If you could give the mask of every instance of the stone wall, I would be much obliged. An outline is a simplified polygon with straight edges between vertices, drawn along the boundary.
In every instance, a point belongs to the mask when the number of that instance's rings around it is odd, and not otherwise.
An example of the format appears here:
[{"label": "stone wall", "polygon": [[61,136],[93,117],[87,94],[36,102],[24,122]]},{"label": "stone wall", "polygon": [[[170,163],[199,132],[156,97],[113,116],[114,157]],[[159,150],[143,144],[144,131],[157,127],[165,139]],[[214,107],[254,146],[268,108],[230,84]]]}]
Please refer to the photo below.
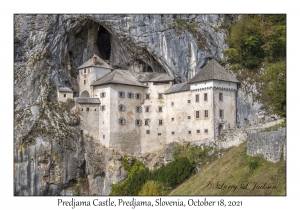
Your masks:
[{"label": "stone wall", "polygon": [[216,144],[219,148],[223,148],[225,149],[233,146],[237,146],[247,140],[247,135],[248,131],[244,128],[236,128],[232,129],[228,129],[222,130],[222,132],[220,136],[216,139]]},{"label": "stone wall", "polygon": [[272,162],[276,162],[280,161],[282,155],[285,161],[286,157],[286,128],[281,128],[277,131],[269,132],[265,132],[249,133],[248,136],[247,155],[252,156],[261,156],[267,160]]}]

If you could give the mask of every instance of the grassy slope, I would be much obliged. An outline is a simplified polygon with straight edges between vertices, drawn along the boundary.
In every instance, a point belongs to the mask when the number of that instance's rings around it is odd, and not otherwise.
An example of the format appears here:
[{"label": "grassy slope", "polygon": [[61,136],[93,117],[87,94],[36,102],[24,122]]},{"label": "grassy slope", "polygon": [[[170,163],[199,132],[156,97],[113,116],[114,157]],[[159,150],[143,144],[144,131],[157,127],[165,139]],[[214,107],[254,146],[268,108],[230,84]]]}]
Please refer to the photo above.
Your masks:
[{"label": "grassy slope", "polygon": [[[239,146],[231,148],[224,156],[206,167],[203,171],[194,175],[174,190],[172,191],[170,195],[286,195],[286,166],[285,161],[282,160],[276,164],[265,160],[259,157],[253,157],[247,156],[246,151],[247,143],[245,142]],[[253,189],[256,181],[260,186],[266,184],[266,186],[275,186],[275,189]],[[248,186],[246,187],[247,182]]]}]

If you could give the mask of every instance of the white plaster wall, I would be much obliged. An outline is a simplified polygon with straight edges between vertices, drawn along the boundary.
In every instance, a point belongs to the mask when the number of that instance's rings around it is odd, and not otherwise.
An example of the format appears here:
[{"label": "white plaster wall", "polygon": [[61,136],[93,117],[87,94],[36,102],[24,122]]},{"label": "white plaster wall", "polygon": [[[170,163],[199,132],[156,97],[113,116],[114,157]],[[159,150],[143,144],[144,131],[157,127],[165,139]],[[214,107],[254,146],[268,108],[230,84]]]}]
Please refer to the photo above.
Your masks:
[{"label": "white plaster wall", "polygon": [[[81,121],[81,125],[83,125],[84,131],[84,133],[88,133],[88,135],[93,137],[94,141],[98,141],[99,137],[99,104],[77,104],[76,107],[78,113],[79,113]],[[86,108],[89,108],[89,111],[86,111]]]},{"label": "white plaster wall", "polygon": [[[130,154],[136,154],[140,153],[141,149],[141,130],[142,126],[136,125],[134,120],[143,120],[142,116],[143,114],[135,111],[135,106],[142,106],[144,102],[145,96],[145,88],[141,87],[124,85],[116,84],[111,84],[110,103],[110,131],[111,133],[109,146],[121,151],[126,152]],[[134,93],[132,94],[138,93],[142,95],[142,99],[128,98],[127,92]],[[118,105],[122,104],[126,106],[126,111],[122,111],[118,110]],[[118,95],[119,90],[125,92],[125,98],[120,98]],[[122,125],[118,122],[120,118],[126,119],[126,124]]]},{"label": "white plaster wall", "polygon": [[[70,98],[71,99],[73,99],[73,93],[71,92],[61,92],[57,91],[58,97],[58,101],[65,102]],[[66,94],[66,97],[64,97],[64,94]]]},{"label": "white plaster wall", "polygon": [[[85,90],[89,92],[91,98],[92,96],[93,98],[93,87],[89,85],[93,84],[92,83],[100,78],[110,72],[110,71],[111,70],[102,68],[94,67],[90,67],[88,68],[84,68],[86,69],[86,73],[84,73],[84,69],[80,69],[79,72],[79,79],[78,83],[79,87],[79,96]],[[86,84],[84,84],[84,80],[86,80]]]},{"label": "white plaster wall", "polygon": [[[217,136],[218,132],[218,124],[222,124],[226,128],[234,128],[236,125],[236,91],[232,90],[228,90],[224,89],[214,88],[215,111],[216,115],[215,116],[215,130]],[[224,117],[220,119],[219,113],[219,109],[224,110]],[[223,93],[223,101],[219,101],[219,93]]]},{"label": "white plaster wall", "polygon": [[[213,138],[213,123],[212,94],[212,90],[203,91],[195,92],[188,91],[170,94],[167,95],[167,106],[168,110],[167,117],[167,131],[166,129],[168,143],[173,142],[192,141],[207,140]],[[208,94],[208,100],[206,101],[203,100],[203,96],[204,92]],[[199,94],[200,98],[199,102],[195,102],[195,94]],[[204,115],[204,110],[208,110],[208,116],[206,119]],[[200,111],[200,118],[196,118],[196,111]],[[207,134],[204,133],[204,129],[209,129]],[[200,134],[197,134],[196,130],[200,130]],[[173,101],[174,105],[171,105]],[[187,102],[190,100],[190,103]],[[190,119],[187,118],[190,116]],[[174,118],[174,121],[171,120]],[[191,131],[191,134],[188,133]],[[171,134],[174,132],[174,135]]]},{"label": "white plaster wall", "polygon": [[[100,106],[101,106],[105,105],[106,109],[103,111],[100,110],[99,113],[99,120],[98,118],[99,124],[99,129],[98,127],[99,137],[100,143],[106,146],[107,147],[109,147],[110,135],[111,113],[111,105],[110,107],[111,99],[111,89],[109,85],[106,85],[102,86],[94,86],[94,95],[97,95],[97,97],[95,97],[100,99]],[[105,92],[106,93],[106,97],[102,98],[99,98],[101,92]]]},{"label": "white plaster wall", "polygon": [[[147,94],[151,94],[149,99],[145,99],[143,107],[143,125],[141,129],[141,140],[142,138],[141,147],[141,153],[146,153],[153,152],[157,150],[162,149],[167,142],[166,129],[168,125],[166,118],[167,114],[167,110],[166,103],[167,99],[163,92],[167,91],[172,85],[172,81],[167,84],[153,85],[153,82],[148,82],[148,86],[149,88],[145,90]],[[151,123],[147,126],[144,126],[145,119],[149,119]],[[145,112],[145,107],[150,106],[150,112]],[[159,119],[163,119],[163,125],[159,125]],[[159,99],[158,93],[161,93],[163,97],[162,99]],[[146,130],[150,130],[150,134],[146,134]],[[162,112],[159,112],[159,107],[162,107]],[[162,133],[159,137],[158,133]]]},{"label": "white plaster wall", "polygon": [[205,81],[197,83],[195,83],[190,85],[191,88],[189,89],[194,90],[204,88],[214,87],[223,88],[232,89],[237,90],[237,83],[233,82],[221,81],[215,80],[211,80],[209,81]]}]

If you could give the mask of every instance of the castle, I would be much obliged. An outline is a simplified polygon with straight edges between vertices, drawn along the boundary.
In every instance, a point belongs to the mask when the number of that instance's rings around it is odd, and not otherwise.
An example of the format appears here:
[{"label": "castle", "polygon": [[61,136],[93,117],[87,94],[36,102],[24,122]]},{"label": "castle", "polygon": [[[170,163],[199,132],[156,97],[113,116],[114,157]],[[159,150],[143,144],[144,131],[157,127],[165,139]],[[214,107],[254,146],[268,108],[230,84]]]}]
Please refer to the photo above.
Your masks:
[{"label": "castle", "polygon": [[76,98],[76,107],[81,119],[82,132],[92,137],[96,141],[109,148],[113,148],[131,154],[148,153],[161,149],[167,144],[173,142],[211,140],[215,139],[223,129],[236,127],[236,94],[238,81],[230,74],[216,61],[212,59],[196,74],[186,83],[174,84],[174,78],[165,73],[133,72],[129,70],[113,69],[98,56],[95,55],[78,68],[79,75],[78,80],[80,96]]}]

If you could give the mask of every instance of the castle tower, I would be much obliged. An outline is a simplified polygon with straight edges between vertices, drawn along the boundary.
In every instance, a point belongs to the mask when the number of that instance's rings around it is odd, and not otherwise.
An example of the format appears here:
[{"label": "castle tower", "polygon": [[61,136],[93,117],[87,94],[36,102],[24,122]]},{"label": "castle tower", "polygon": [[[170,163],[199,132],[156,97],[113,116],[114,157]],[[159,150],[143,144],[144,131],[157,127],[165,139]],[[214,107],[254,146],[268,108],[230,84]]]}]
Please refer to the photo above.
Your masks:
[{"label": "castle tower", "polygon": [[202,126],[208,126],[206,131],[213,138],[221,134],[222,129],[227,128],[231,128],[236,126],[236,95],[238,80],[224,69],[218,62],[212,59],[190,80],[188,82],[190,85],[190,89],[192,93],[192,97],[198,105],[199,109],[199,118],[205,119],[206,123]]}]

